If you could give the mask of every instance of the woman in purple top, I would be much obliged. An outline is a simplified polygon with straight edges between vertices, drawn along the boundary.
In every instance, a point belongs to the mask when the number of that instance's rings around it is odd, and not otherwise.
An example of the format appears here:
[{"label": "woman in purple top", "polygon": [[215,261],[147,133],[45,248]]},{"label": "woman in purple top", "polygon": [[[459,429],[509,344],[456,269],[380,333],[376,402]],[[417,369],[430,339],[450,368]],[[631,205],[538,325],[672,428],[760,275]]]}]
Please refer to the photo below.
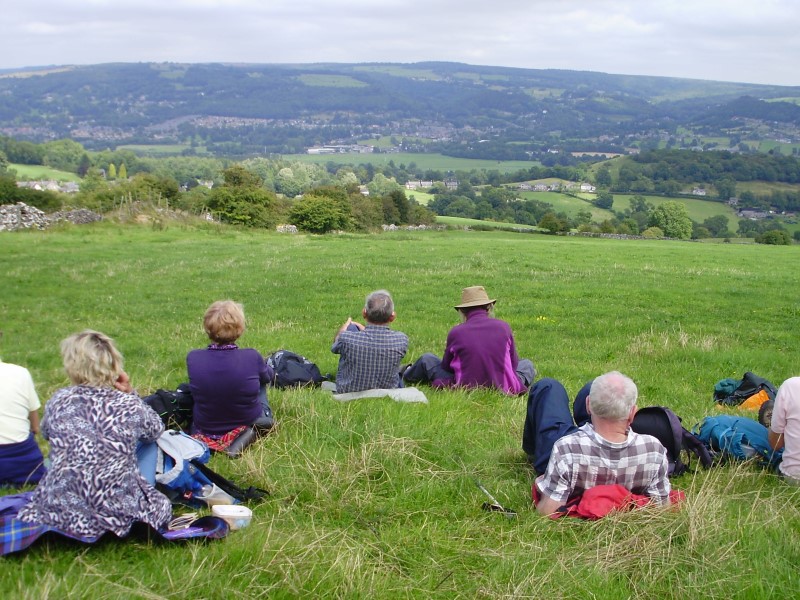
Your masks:
[{"label": "woman in purple top", "polygon": [[444,355],[441,360],[434,354],[425,354],[404,372],[403,380],[410,383],[427,382],[436,387],[460,386],[465,387],[494,387],[510,395],[524,394],[533,381],[536,372],[532,362],[518,357],[511,328],[507,323],[489,315],[496,300],[490,299],[482,286],[473,286],[462,289],[462,302],[454,307],[461,313],[462,323],[452,328],[448,334]]},{"label": "woman in purple top", "polygon": [[192,433],[199,433],[214,438],[220,438],[229,432],[242,426],[251,426],[258,430],[269,430],[274,424],[273,416],[267,400],[266,385],[274,376],[273,370],[257,350],[250,348],[239,348],[235,343],[245,330],[245,318],[242,306],[230,300],[216,301],[209,307],[204,316],[204,328],[211,341],[207,348],[192,350],[187,356],[187,368],[190,387],[194,403]]}]

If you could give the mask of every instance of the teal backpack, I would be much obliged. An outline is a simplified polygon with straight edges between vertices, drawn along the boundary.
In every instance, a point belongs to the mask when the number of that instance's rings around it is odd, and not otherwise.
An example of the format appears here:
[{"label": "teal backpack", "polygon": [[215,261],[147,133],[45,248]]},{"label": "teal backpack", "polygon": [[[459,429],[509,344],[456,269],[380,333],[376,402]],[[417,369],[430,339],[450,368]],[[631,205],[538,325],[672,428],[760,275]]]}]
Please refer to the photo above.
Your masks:
[{"label": "teal backpack", "polygon": [[768,441],[768,431],[765,426],[751,418],[728,415],[706,416],[701,423],[694,428],[694,432],[704,444],[708,445],[712,450],[721,453],[722,457],[742,461],[757,458],[762,465],[769,468],[777,468],[782,459],[782,450],[778,451],[772,449]]}]

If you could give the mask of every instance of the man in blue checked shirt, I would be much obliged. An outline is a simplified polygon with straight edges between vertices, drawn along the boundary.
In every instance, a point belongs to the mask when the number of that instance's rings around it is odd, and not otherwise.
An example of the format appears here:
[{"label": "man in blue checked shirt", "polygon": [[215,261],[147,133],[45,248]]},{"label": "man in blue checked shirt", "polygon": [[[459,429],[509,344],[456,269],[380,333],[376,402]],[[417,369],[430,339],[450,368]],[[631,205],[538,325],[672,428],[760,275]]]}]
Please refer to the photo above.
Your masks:
[{"label": "man in blue checked shirt", "polygon": [[366,322],[366,326],[354,321],[350,318],[340,327],[334,339],[331,351],[340,356],[336,381],[336,394],[379,388],[383,389],[403,387],[399,374],[400,364],[407,351],[408,338],[404,333],[390,329],[388,325],[396,319],[393,300],[389,292],[385,290],[377,290],[367,296],[362,314]]}]

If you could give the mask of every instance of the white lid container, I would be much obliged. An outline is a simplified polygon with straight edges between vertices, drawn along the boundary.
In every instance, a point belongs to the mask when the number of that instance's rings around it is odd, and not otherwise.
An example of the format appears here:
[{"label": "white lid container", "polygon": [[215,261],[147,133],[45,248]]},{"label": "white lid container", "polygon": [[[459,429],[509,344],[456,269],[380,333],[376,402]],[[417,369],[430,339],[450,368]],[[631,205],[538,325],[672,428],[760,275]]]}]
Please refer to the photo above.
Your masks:
[{"label": "white lid container", "polygon": [[247,507],[240,505],[215,505],[211,507],[213,515],[224,519],[229,525],[232,530],[243,528],[250,524],[252,516],[252,511]]}]

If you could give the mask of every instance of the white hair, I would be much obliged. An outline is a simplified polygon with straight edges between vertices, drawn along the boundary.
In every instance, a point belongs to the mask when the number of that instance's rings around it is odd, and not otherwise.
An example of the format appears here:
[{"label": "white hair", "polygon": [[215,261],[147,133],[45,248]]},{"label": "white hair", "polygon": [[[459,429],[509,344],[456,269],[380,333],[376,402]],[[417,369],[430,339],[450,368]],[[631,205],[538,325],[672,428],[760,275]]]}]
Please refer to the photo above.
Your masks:
[{"label": "white hair", "polygon": [[379,324],[384,324],[389,322],[394,311],[394,306],[392,298],[390,294],[387,290],[378,290],[369,294],[366,299],[364,310],[367,320],[372,323]]},{"label": "white hair", "polygon": [[594,379],[591,385],[589,395],[591,413],[601,418],[612,420],[626,420],[636,402],[638,395],[637,386],[630,378],[617,371],[611,371]]}]

